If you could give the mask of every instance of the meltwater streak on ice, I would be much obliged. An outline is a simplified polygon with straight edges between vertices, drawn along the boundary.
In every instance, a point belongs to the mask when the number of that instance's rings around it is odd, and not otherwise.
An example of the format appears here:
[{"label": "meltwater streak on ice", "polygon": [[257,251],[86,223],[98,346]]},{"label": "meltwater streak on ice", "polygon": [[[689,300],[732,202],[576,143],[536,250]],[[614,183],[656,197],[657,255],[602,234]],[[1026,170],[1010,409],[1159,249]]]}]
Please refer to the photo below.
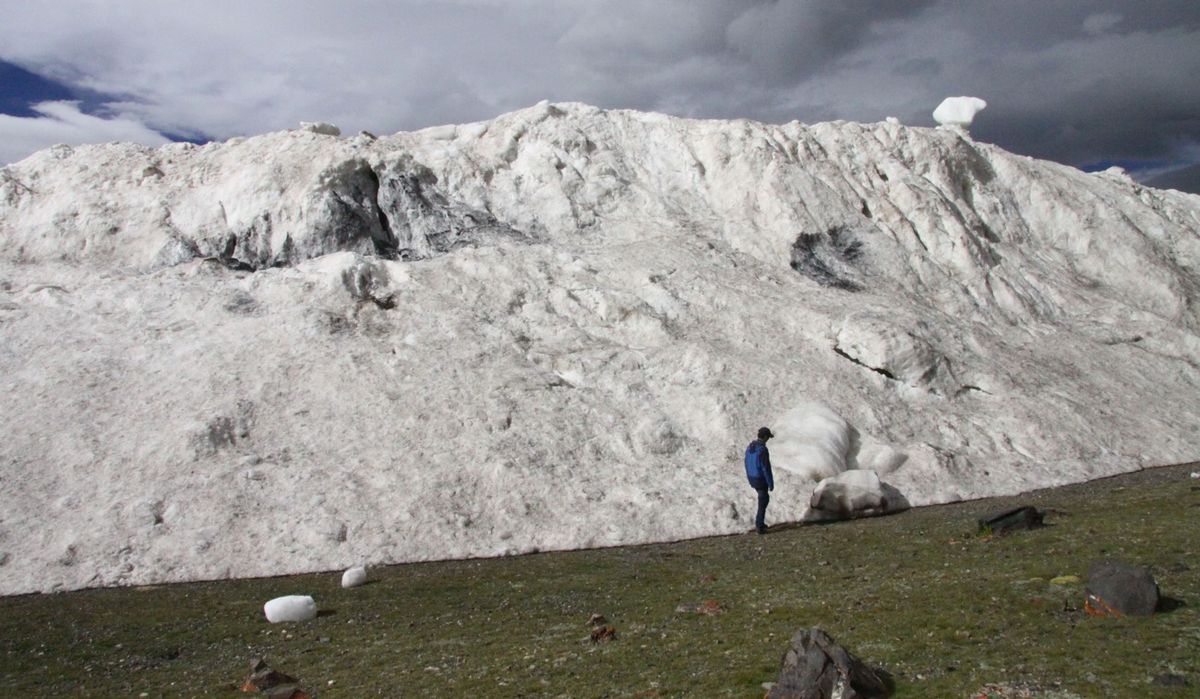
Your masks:
[{"label": "meltwater streak on ice", "polygon": [[1200,418],[1197,319],[1200,197],[1145,188],[1116,173],[1088,174],[972,141],[960,130],[836,122],[815,125],[689,120],[569,104],[543,104],[487,122],[378,137],[305,129],[205,145],[55,147],[0,171],[0,369],[6,396],[0,419],[0,589],[3,593],[326,570],[358,565],[630,543],[747,531],[754,507],[739,460],[756,427],[771,424],[778,481],[769,512],[777,521],[802,519],[817,478],[845,470],[872,469],[914,505],[1017,491],[1197,458]]}]

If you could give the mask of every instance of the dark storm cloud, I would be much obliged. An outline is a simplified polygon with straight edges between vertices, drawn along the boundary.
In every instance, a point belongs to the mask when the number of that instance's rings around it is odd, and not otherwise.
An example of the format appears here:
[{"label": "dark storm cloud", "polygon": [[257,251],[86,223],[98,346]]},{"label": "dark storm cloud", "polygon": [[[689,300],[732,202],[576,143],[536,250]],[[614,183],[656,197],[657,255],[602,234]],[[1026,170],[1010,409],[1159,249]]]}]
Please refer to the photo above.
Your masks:
[{"label": "dark storm cloud", "polygon": [[932,1],[898,0],[886,3],[848,0],[840,2],[831,0],[811,2],[770,2],[759,4],[746,10],[730,23],[726,31],[727,41],[736,54],[747,58],[760,75],[782,82],[792,82],[815,73],[831,61],[850,52],[867,40],[878,23],[914,14],[931,5]]},{"label": "dark storm cloud", "polygon": [[[342,3],[219,0],[193,7],[139,0],[107,6],[65,1],[10,7],[0,28],[0,58],[78,91],[112,95],[107,112],[164,131],[225,137],[293,126],[300,120],[323,120],[383,132],[486,118],[545,99],[662,111],[689,116],[813,122],[827,119],[876,120],[892,114],[913,125],[933,125],[930,112],[945,95],[977,95],[990,102],[971,130],[976,137],[1018,152],[1080,165],[1114,162],[1187,165],[1200,153],[1196,115],[1200,88],[1200,4],[1191,0],[887,0],[409,0]],[[6,131],[50,127],[48,116],[4,121]]]},{"label": "dark storm cloud", "polygon": [[978,139],[991,140],[1016,151],[1080,165],[1103,160],[1149,161],[1185,157],[1187,144],[1200,143],[1200,81],[1194,78],[1200,70],[1200,3],[1149,1],[1145,2],[1049,2],[964,3],[938,20],[940,31],[956,31],[976,39],[979,53],[957,67],[947,59],[945,77],[971,93],[983,95],[991,104],[972,131]]}]

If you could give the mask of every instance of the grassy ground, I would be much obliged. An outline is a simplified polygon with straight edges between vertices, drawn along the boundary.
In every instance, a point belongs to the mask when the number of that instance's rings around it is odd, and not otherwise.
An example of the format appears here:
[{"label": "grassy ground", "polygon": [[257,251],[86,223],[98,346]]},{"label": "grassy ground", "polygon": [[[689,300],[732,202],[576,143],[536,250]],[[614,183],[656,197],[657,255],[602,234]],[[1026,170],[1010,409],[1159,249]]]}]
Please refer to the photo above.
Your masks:
[{"label": "grassy ground", "polygon": [[[1189,479],[1190,464],[1015,497],[919,509],[898,515],[822,526],[780,527],[761,537],[751,534],[667,544],[484,560],[405,565],[372,570],[372,584],[342,591],[339,573],[128,589],[107,589],[0,599],[0,696],[235,696],[252,658],[263,657],[320,697],[407,696],[762,697],[762,683],[774,681],[789,638],[796,629],[818,625],[860,657],[891,672],[900,697],[976,697],[988,684],[1022,685],[1043,697],[1197,697],[1200,687],[1200,481]],[[1086,576],[1088,564],[1102,556],[1150,566],[1168,602],[1168,611],[1146,619],[1094,619],[1081,614],[1083,583],[1051,584],[1058,575]],[[976,537],[974,517],[1016,503],[1051,509],[1044,529],[989,539]],[[267,624],[260,606],[275,595],[313,594],[323,614],[307,624]],[[594,611],[605,614],[618,636],[593,645],[587,620]],[[715,600],[724,611],[710,615],[677,611],[677,606]],[[1185,676],[1191,686],[1168,688],[1152,681],[1164,673]]]}]

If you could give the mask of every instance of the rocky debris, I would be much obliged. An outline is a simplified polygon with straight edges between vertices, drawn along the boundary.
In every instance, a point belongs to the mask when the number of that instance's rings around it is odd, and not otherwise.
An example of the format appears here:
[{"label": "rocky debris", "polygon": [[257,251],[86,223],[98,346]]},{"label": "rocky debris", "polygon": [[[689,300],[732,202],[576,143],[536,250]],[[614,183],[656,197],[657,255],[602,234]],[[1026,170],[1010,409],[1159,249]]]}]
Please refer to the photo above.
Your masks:
[{"label": "rocky debris", "polygon": [[1148,568],[1130,565],[1119,561],[1095,561],[1089,568],[1084,609],[1090,616],[1149,616],[1155,612],[1160,602],[1159,588]]},{"label": "rocky debris", "polygon": [[676,613],[691,613],[709,615],[719,614],[726,611],[716,599],[706,599],[699,603],[688,603],[680,604],[676,609]]},{"label": "rocky debris", "polygon": [[616,639],[616,631],[615,626],[608,624],[606,617],[599,612],[591,614],[587,624],[592,627],[590,635],[590,639],[592,643],[598,643]]},{"label": "rocky debris", "polygon": [[277,597],[264,604],[264,612],[268,621],[272,623],[308,621],[316,617],[317,613],[315,602],[311,596],[295,595]]},{"label": "rocky debris", "polygon": [[356,257],[354,263],[342,271],[342,283],[351,296],[360,301],[369,301],[384,310],[392,310],[396,304],[394,294],[389,291],[389,281],[386,267],[377,260]]},{"label": "rocky debris", "polygon": [[1026,681],[989,683],[970,693],[970,699],[1079,699],[1079,695],[1063,690],[1058,683],[1048,686]]},{"label": "rocky debris", "polygon": [[870,516],[907,508],[907,503],[897,490],[882,482],[875,470],[851,469],[822,480],[814,490],[809,503],[810,508],[805,516],[806,520],[846,519],[861,516]]},{"label": "rocky debris", "polygon": [[980,533],[996,535],[1009,533],[1013,531],[1036,528],[1043,525],[1043,513],[1033,507],[1027,506],[1015,508],[994,512],[977,519]]},{"label": "rocky debris", "polygon": [[366,583],[367,579],[367,574],[364,566],[356,566],[349,569],[344,572],[341,581],[342,588],[352,588],[360,586]]},{"label": "rocky debris", "polygon": [[890,696],[892,689],[890,679],[885,672],[870,667],[838,644],[820,628],[814,627],[796,632],[791,639],[791,647],[784,653],[779,680],[766,695],[767,699],[864,699]]},{"label": "rocky debris", "polygon": [[262,658],[252,660],[250,672],[240,687],[241,692],[265,692],[272,699],[306,699],[309,695],[297,686],[298,680],[284,673],[272,669]]}]

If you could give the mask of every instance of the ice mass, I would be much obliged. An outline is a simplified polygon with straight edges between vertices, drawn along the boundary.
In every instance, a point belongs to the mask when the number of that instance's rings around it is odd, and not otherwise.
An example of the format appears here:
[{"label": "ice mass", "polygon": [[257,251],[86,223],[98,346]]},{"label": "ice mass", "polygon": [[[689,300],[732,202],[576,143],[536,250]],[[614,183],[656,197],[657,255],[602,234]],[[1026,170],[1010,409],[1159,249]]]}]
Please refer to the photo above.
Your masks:
[{"label": "ice mass", "polygon": [[53,147],[0,170],[0,361],[6,395],[0,417],[0,594],[345,569],[351,566],[614,545],[746,532],[755,512],[741,453],[759,425],[771,425],[776,484],[769,521],[802,521],[818,481],[851,470],[869,470],[913,506],[1015,492],[1196,459],[1200,450],[1200,196],[1142,187],[1118,171],[1092,174],[975,142],[962,128],[914,128],[896,122],[785,124],[689,119],[544,102],[490,121],[383,136],[341,134],[327,124],[204,145]]}]

